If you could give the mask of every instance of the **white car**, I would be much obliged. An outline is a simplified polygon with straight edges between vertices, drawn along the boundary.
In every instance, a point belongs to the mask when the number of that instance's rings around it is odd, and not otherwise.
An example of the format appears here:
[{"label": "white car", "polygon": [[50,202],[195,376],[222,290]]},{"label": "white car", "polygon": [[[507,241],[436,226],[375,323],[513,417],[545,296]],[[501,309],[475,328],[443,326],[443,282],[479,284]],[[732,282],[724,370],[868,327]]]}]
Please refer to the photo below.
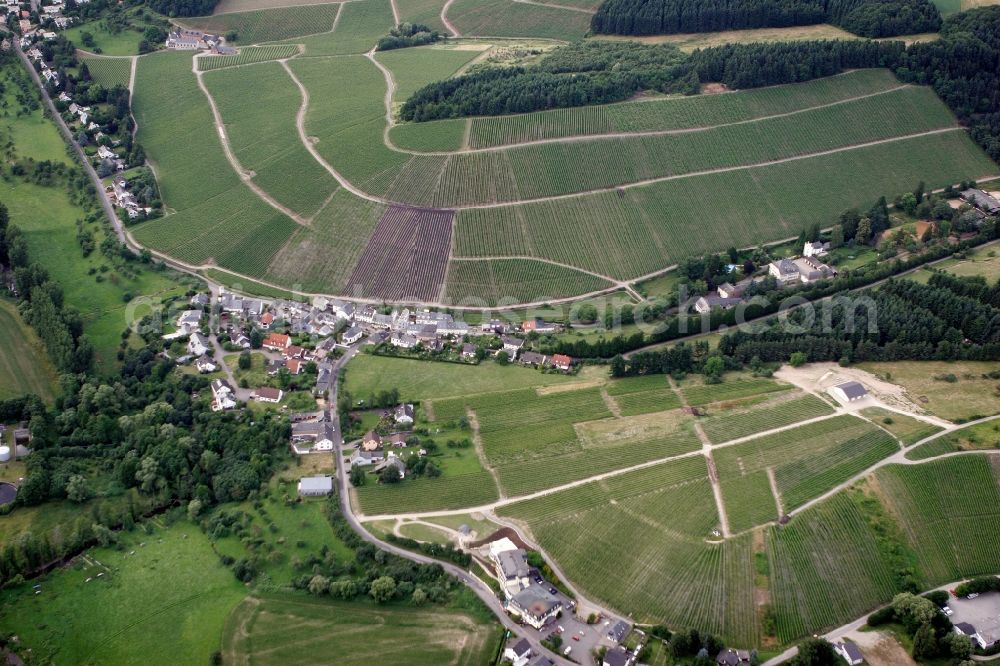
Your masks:
[{"label": "white car", "polygon": [[975,593],[971,593],[965,597],[969,600],[976,599],[979,595],[979,593],[973,592]]},{"label": "white car", "polygon": [[951,616],[955,613],[954,612],[947,604],[940,609],[945,613],[946,616]]}]

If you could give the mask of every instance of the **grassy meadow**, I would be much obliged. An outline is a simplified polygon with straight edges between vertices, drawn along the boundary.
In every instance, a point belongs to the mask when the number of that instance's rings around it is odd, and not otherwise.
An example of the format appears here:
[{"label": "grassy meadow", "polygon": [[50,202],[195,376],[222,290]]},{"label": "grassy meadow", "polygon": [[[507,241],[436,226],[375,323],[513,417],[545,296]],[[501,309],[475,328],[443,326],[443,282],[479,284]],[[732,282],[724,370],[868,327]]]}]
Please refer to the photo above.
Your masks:
[{"label": "grassy meadow", "polygon": [[0,352],[0,375],[4,378],[0,385],[0,401],[25,394],[35,394],[47,401],[52,401],[57,390],[57,374],[48,357],[38,336],[21,318],[14,304],[6,300],[0,300],[0,336],[5,342]]},{"label": "grassy meadow", "polygon": [[956,362],[910,361],[886,363],[863,363],[859,367],[889,381],[902,386],[910,400],[934,415],[958,423],[1000,413],[1000,395],[997,391],[998,380],[990,378],[989,373],[1000,371],[1000,365],[994,362],[960,361]]}]

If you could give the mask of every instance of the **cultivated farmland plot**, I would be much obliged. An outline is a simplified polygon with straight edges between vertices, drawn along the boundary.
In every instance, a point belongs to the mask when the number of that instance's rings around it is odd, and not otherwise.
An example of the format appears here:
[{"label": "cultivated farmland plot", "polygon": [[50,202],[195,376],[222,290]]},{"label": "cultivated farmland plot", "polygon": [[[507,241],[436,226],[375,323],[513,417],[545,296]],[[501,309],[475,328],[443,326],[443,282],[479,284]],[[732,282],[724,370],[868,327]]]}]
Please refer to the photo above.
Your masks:
[{"label": "cultivated farmland plot", "polygon": [[716,444],[776,428],[790,425],[809,419],[832,414],[833,410],[827,403],[810,394],[800,394],[791,396],[781,395],[775,399],[744,409],[739,408],[701,421],[703,429],[711,441]]},{"label": "cultivated farmland plot", "polygon": [[93,80],[104,88],[111,88],[117,86],[128,87],[130,79],[132,60],[128,58],[83,58],[85,62]]},{"label": "cultivated farmland plot", "polygon": [[494,37],[534,37],[574,41],[581,38],[589,29],[590,15],[582,12],[515,2],[511,0],[457,0],[449,7],[448,17],[461,34]]},{"label": "cultivated farmland plot", "polygon": [[267,41],[275,41],[330,31],[340,7],[339,3],[308,6],[279,7],[271,9],[220,14],[208,17],[184,19],[184,24],[197,29],[222,34],[229,32],[237,32],[236,44],[254,44]]},{"label": "cultivated farmland plot", "polygon": [[452,261],[448,269],[446,295],[450,301],[461,304],[484,304],[490,306],[501,304],[539,302],[612,288],[613,284],[605,279],[569,268],[532,260],[514,259],[470,261],[464,260]]},{"label": "cultivated farmland plot", "polygon": [[450,249],[452,212],[398,207],[393,206],[384,213],[348,281],[347,288],[349,292],[371,298],[391,300],[415,299],[425,301],[435,301],[442,289]]},{"label": "cultivated farmland plot", "polygon": [[768,472],[772,473],[784,512],[792,509],[821,494],[898,450],[898,445],[891,436],[867,422],[845,414],[716,450],[714,454],[731,529],[737,532],[778,518],[777,504],[769,483]]},{"label": "cultivated farmland plot", "polygon": [[272,45],[260,47],[244,47],[235,55],[204,55],[197,58],[197,66],[200,71],[206,71],[221,68],[252,64],[261,62],[291,58],[299,53],[298,47],[293,45]]}]

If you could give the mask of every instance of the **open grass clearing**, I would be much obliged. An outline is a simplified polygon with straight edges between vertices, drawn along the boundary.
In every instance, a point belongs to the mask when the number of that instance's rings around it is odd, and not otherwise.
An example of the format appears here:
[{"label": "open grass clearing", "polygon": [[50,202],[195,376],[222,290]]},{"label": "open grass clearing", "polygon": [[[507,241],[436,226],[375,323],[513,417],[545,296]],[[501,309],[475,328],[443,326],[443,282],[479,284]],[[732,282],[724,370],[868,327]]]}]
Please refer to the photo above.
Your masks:
[{"label": "open grass clearing", "polygon": [[26,394],[35,394],[48,402],[53,399],[58,386],[56,370],[52,365],[37,334],[23,321],[13,303],[0,299],[0,338],[5,341],[0,353],[0,377],[4,377],[0,384],[0,401]]},{"label": "open grass clearing", "polygon": [[[69,566],[42,578],[0,592],[0,619],[6,629],[19,637],[21,647],[30,648],[34,659],[64,663],[112,663],[121,665],[159,663],[203,663],[218,647],[226,616],[246,594],[245,588],[219,560],[198,527],[185,521],[146,535],[140,531],[123,534],[123,549],[94,548]],[[42,594],[32,594],[32,584],[41,583]]]},{"label": "open grass clearing", "polygon": [[935,415],[954,422],[966,421],[1000,412],[1000,380],[989,378],[988,373],[1000,371],[1000,364],[993,362],[958,361],[954,362],[919,361],[885,363],[863,363],[859,367],[893,383],[901,385],[912,402]]},{"label": "open grass clearing", "polygon": [[920,440],[940,431],[940,427],[919,419],[894,412],[878,407],[871,407],[861,410],[861,414],[897,437],[904,445],[909,446]]},{"label": "open grass clearing", "polygon": [[458,666],[478,666],[488,663],[497,648],[502,631],[499,624],[489,622],[456,609],[426,608],[398,605],[381,606],[365,602],[342,602],[300,594],[267,594],[248,598],[236,608],[227,620],[222,642],[226,663],[267,665],[306,664],[315,663],[317,654],[336,655],[337,664],[361,666],[373,663],[404,663],[416,666],[435,666],[439,664],[454,664]]},{"label": "open grass clearing", "polygon": [[935,264],[934,268],[960,277],[979,276],[985,277],[988,282],[995,283],[1000,276],[1000,257],[998,253],[999,248],[995,245],[987,247],[975,248],[965,253],[965,258],[961,259],[953,258]]}]

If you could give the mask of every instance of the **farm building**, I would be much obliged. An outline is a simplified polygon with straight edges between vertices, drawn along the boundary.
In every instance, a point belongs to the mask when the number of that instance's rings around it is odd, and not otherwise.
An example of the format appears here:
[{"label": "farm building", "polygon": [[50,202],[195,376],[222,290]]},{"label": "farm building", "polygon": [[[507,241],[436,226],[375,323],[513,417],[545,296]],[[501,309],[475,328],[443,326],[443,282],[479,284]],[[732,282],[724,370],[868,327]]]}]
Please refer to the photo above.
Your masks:
[{"label": "farm building", "polygon": [[967,189],[960,193],[962,198],[983,212],[989,215],[995,215],[1000,213],[1000,200],[990,194],[978,189]]},{"label": "farm building", "polygon": [[602,666],[628,666],[631,656],[628,651],[620,647],[607,650],[602,661]]},{"label": "farm building", "polygon": [[706,314],[717,308],[723,310],[727,310],[734,307],[743,300],[737,297],[729,298],[722,296],[720,292],[716,294],[707,294],[699,297],[695,303],[695,310],[700,314]]},{"label": "farm building", "polygon": [[857,666],[863,663],[864,657],[855,643],[839,642],[834,644],[835,651],[851,666]]},{"label": "farm building", "polygon": [[837,400],[843,403],[853,402],[865,398],[868,394],[867,389],[860,383],[856,381],[850,381],[832,387],[829,391]]},{"label": "farm building", "polygon": [[333,490],[333,481],[332,477],[326,476],[317,476],[315,477],[304,477],[299,481],[298,488],[299,495],[304,497],[313,496],[326,496],[331,494]]}]

